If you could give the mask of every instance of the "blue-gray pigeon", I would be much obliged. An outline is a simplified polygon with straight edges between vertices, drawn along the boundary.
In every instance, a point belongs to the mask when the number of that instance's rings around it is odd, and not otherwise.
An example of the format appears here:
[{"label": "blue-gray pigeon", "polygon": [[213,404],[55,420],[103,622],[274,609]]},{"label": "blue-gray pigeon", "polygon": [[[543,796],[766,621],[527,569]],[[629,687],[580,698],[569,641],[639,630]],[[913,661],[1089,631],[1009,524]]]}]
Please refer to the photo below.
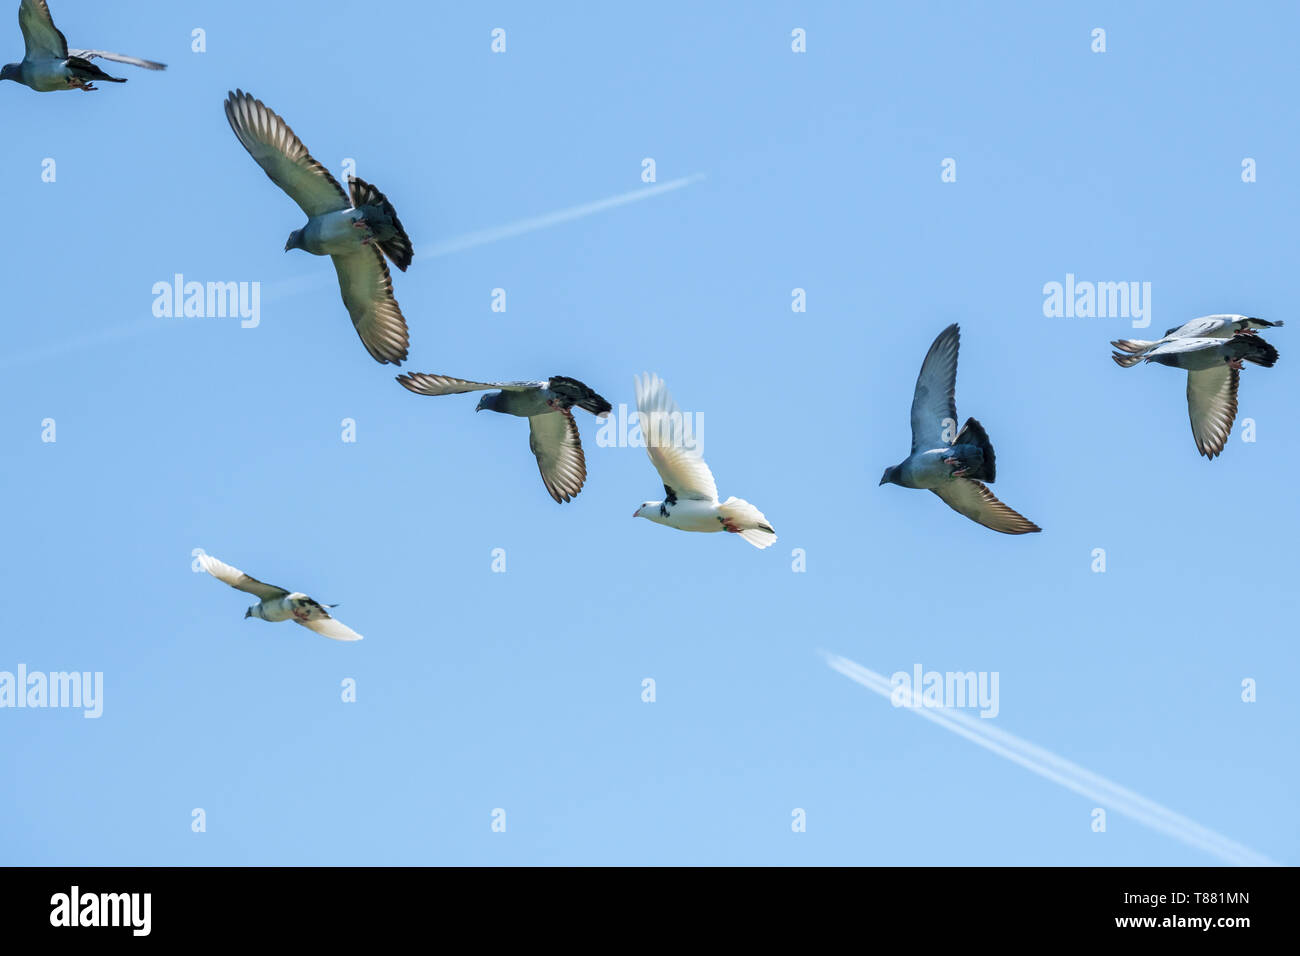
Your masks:
[{"label": "blue-gray pigeon", "polygon": [[291,233],[284,249],[301,249],[315,255],[329,255],[335,265],[343,301],[363,343],[375,361],[399,365],[407,358],[409,341],[406,323],[393,294],[391,277],[384,259],[385,255],[403,272],[411,263],[414,250],[389,200],[377,189],[356,177],[348,176],[348,193],[310,153],[283,119],[253,96],[240,90],[228,94],[224,113],[239,140],[272,181],[293,199],[308,217],[307,225]]},{"label": "blue-gray pigeon", "polygon": [[25,45],[24,59],[19,63],[6,65],[0,68],[0,80],[13,80],[39,92],[79,89],[83,91],[95,90],[94,81],[123,83],[127,80],[110,76],[92,63],[92,59],[104,59],[152,70],[165,70],[165,64],[101,50],[69,50],[65,36],[56,28],[45,0],[21,0],[18,17]]},{"label": "blue-gray pigeon", "polygon": [[[1188,374],[1186,394],[1192,431],[1199,453],[1211,460],[1222,452],[1231,433],[1238,407],[1239,374],[1246,360],[1263,367],[1272,367],[1278,359],[1278,351],[1256,333],[1255,327],[1248,327],[1229,336],[1169,336],[1140,353],[1126,354],[1123,358],[1137,357],[1143,360],[1186,370]],[[1114,359],[1122,365],[1120,353],[1113,353]],[[1264,325],[1282,325],[1278,322]]]},{"label": "blue-gray pigeon", "polygon": [[983,483],[996,480],[995,452],[983,427],[972,417],[956,432],[955,384],[959,343],[959,326],[954,323],[938,335],[927,353],[916,383],[911,411],[912,447],[910,456],[898,465],[886,468],[879,484],[891,483],[910,488],[931,490],[955,511],[992,530],[1008,534],[1022,534],[1042,531],[1038,526],[999,501]]},{"label": "blue-gray pigeon", "polygon": [[397,377],[398,382],[413,393],[435,396],[494,389],[479,400],[475,411],[487,410],[528,418],[530,427],[530,447],[536,458],[541,476],[548,492],[556,502],[568,502],[582,490],[586,476],[585,459],[581,444],[579,431],[571,409],[577,406],[599,416],[608,415],[612,408],[609,402],[578,380],[556,375],[544,381],[484,383],[425,373],[407,373]]}]

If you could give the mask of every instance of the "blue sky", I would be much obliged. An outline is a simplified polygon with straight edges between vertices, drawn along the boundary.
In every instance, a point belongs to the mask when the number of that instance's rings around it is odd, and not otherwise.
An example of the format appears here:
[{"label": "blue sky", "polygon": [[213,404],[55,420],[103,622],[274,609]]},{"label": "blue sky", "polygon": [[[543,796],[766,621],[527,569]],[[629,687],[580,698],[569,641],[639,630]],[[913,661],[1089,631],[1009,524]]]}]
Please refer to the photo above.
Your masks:
[{"label": "blue sky", "polygon": [[[131,82],[84,96],[4,85],[8,344],[0,358],[6,513],[0,669],[102,671],[105,711],[1,709],[0,861],[18,864],[1205,864],[1216,859],[1112,812],[1104,834],[1090,829],[1093,803],[903,711],[829,669],[819,649],[875,669],[998,672],[998,729],[1023,737],[1283,863],[1300,863],[1294,575],[1298,506],[1287,485],[1300,460],[1292,434],[1297,234],[1294,7],[1046,5],[667,4],[616,11],[415,3],[122,3],[53,0],[53,14],[70,41],[168,61],[166,74],[110,67]],[[367,355],[349,325],[328,263],[281,247],[303,218],[234,140],[220,105],[235,86],[265,99],[337,176],[346,157],[396,204],[418,256],[393,282],[412,334],[409,370],[495,380],[573,375],[618,404],[633,402],[632,375],[652,369],[706,425],[705,452],[722,493],[754,501],[781,536],[763,553],[728,535],[688,535],[629,517],[661,488],[642,449],[598,446],[596,421],[580,412],[590,477],[580,497],[561,507],[545,495],[520,421],[474,412],[475,397],[417,398]],[[1237,429],[1221,459],[1200,458],[1187,425],[1183,373],[1153,365],[1122,371],[1108,359],[1108,339],[1141,334],[1124,318],[1045,318],[1043,285],[1079,280],[1151,282],[1152,333],[1200,315],[1229,311],[1282,320],[1277,367],[1244,372]],[[952,321],[963,327],[956,410],[985,424],[998,453],[998,495],[1045,530],[1013,539],[969,523],[929,495],[876,483],[908,451],[911,389],[929,342]],[[247,597],[191,570],[193,548],[326,602],[367,640],[339,645],[295,627],[241,619]],[[152,286],[179,273],[199,281],[261,282],[261,325],[247,330],[230,318],[154,319]],[[691,186],[524,235],[433,258],[418,255],[449,239],[639,189],[646,156],[661,182],[703,173]],[[19,59],[22,41],[8,16],[1,59]],[[807,53],[790,51],[793,28],[807,30]],[[206,30],[207,53],[189,51],[194,27]]]}]

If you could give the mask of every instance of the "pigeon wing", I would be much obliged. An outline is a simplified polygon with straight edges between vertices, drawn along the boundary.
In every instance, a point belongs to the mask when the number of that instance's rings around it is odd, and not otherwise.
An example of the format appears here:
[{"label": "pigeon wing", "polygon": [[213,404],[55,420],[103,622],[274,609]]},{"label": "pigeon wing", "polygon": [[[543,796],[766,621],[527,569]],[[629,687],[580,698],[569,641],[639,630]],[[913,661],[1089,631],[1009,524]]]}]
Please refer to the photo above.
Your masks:
[{"label": "pigeon wing", "polygon": [[252,95],[238,90],[227,95],[225,111],[230,126],[242,144],[271,180],[295,201],[308,217],[349,209],[350,201],[347,194],[333,177],[310,153],[284,120]]},{"label": "pigeon wing", "polygon": [[639,425],[648,454],[669,494],[696,500],[717,501],[717,493],[715,481],[695,441],[688,445],[684,418],[679,407],[657,375],[648,374],[643,378],[635,378]]},{"label": "pigeon wing", "polygon": [[556,502],[568,502],[581,491],[586,479],[585,459],[580,440],[579,430],[571,412],[565,410],[530,416],[530,447],[536,457],[540,473],[548,491]]},{"label": "pigeon wing", "polygon": [[155,71],[166,69],[166,64],[102,50],[70,50],[68,55],[88,60],[100,58]]},{"label": "pigeon wing", "polygon": [[965,478],[954,478],[931,490],[955,511],[988,528],[1006,534],[1022,534],[1042,531],[1038,526],[1004,504],[981,481]]},{"label": "pigeon wing", "polygon": [[1206,370],[1188,371],[1187,398],[1190,422],[1198,449],[1203,456],[1212,459],[1221,453],[1231,432],[1237,411],[1237,399],[1239,372],[1226,364]]},{"label": "pigeon wing", "polygon": [[25,58],[29,60],[43,58],[66,59],[69,54],[66,38],[56,27],[45,0],[21,0],[18,16],[19,22],[25,45]]},{"label": "pigeon wing", "polygon": [[397,381],[410,391],[418,394],[434,396],[466,393],[475,391],[496,389],[512,391],[523,391],[540,389],[545,386],[546,382],[528,382],[488,383],[464,380],[448,376],[423,373],[407,373],[397,377]]},{"label": "pigeon wing", "polygon": [[201,565],[208,573],[234,588],[254,595],[264,600],[282,597],[290,593],[285,589],[262,582],[227,564],[209,555],[203,554],[198,557]]},{"label": "pigeon wing", "polygon": [[952,439],[943,437],[947,427],[956,435],[957,420],[954,395],[960,335],[958,324],[953,324],[942,331],[932,344],[924,360],[916,383],[911,411],[912,453],[951,445]]},{"label": "pigeon wing", "polygon": [[381,251],[374,245],[358,247],[357,251],[332,257],[338,276],[343,301],[361,339],[370,354],[378,362],[399,365],[408,355],[409,336],[404,318],[393,295],[391,277]]},{"label": "pigeon wing", "polygon": [[296,620],[299,624],[325,637],[339,641],[361,641],[364,637],[336,619],[331,617],[326,613],[322,612],[324,616],[308,621]]}]

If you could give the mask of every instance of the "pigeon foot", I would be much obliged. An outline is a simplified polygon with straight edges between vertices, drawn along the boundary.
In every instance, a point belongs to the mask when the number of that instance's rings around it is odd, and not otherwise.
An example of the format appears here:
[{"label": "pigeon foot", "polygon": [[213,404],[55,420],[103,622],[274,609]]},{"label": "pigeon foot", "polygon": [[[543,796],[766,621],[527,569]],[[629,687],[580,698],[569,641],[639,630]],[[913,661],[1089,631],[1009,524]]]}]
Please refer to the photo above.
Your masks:
[{"label": "pigeon foot", "polygon": [[1237,370],[1244,370],[1244,361],[1241,359],[1232,359],[1227,363],[1230,368]]}]

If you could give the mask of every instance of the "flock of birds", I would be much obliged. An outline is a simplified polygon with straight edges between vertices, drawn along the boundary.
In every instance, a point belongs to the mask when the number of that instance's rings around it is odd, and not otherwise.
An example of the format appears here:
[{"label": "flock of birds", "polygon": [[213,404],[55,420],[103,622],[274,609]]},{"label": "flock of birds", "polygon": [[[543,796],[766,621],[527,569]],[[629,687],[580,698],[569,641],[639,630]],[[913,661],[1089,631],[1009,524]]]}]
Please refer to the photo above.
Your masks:
[{"label": "flock of birds", "polygon": [[[413,247],[389,199],[375,187],[351,175],[346,190],[316,161],[286,122],[260,100],[238,89],[225,99],[225,115],[236,137],[269,178],[299,206],[308,222],[291,233],[284,247],[332,258],[344,305],[365,348],[378,363],[399,365],[408,358],[409,330],[394,295],[389,262],[405,273],[413,260]],[[972,417],[958,430],[954,395],[960,334],[956,323],[940,332],[922,361],[911,408],[912,451],[900,464],[886,468],[880,482],[931,491],[955,511],[994,531],[1016,535],[1041,531],[1037,525],[1001,502],[986,486],[997,478],[995,452],[985,429]],[[1284,324],[1240,315],[1213,315],[1192,320],[1154,341],[1116,339],[1112,358],[1123,368],[1150,361],[1188,371],[1187,398],[1193,435],[1199,452],[1211,460],[1222,452],[1236,417],[1239,377],[1245,361],[1271,368],[1279,353],[1257,331]],[[686,430],[686,420],[661,379],[652,373],[635,379],[638,419],[647,452],[663,483],[664,499],[643,502],[633,515],[686,532],[733,532],[760,550],[772,546],[777,536],[765,516],[749,502],[733,497],[720,501],[713,475]],[[571,502],[586,482],[586,467],[574,407],[605,417],[612,405],[583,382],[563,376],[524,382],[480,382],[427,373],[405,373],[396,380],[414,394],[436,396],[484,391],[476,408],[529,419],[529,443],[547,491],[556,502]],[[94,82],[124,83],[90,62],[99,58],[154,70],[166,69],[164,64],[100,50],[72,50],[54,24],[46,0],[20,0],[19,24],[25,43],[24,60],[0,69],[0,80],[13,80],[40,92],[95,89]],[[200,565],[215,578],[260,599],[244,616],[270,621],[294,621],[326,637],[343,641],[361,640],[361,636],[332,617],[326,606],[303,594],[264,583],[208,555],[200,555]]]}]

